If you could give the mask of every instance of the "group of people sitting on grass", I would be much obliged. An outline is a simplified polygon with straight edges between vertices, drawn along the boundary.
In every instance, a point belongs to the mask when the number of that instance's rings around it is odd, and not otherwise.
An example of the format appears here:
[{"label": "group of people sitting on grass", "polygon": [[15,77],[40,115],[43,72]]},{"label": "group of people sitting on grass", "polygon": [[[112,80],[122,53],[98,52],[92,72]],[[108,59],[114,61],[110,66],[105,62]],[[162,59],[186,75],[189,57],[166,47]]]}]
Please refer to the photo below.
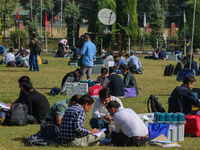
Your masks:
[{"label": "group of people sitting on grass", "polygon": [[19,51],[15,54],[14,53],[14,49],[12,48],[10,48],[8,53],[5,52],[5,53],[1,61],[1,63],[5,63],[7,67],[29,67],[29,62],[30,64],[29,60],[30,54],[30,50],[26,50],[21,44]]},{"label": "group of people sitting on grass", "polygon": [[58,44],[58,49],[56,53],[55,52],[54,57],[69,57],[69,54],[73,54],[72,55],[73,60],[77,60],[80,54],[80,52],[79,48],[75,47],[77,46],[70,47],[72,46],[67,45],[67,39],[61,39]]},{"label": "group of people sitting on grass", "polygon": [[[180,59],[181,61],[176,64],[174,71],[174,75],[177,75],[179,70],[185,68],[190,68],[190,54],[188,54],[188,55]],[[198,76],[200,72],[200,70],[198,66],[196,61],[194,61],[193,56],[192,54],[191,69],[194,69],[195,71],[195,75]]]},{"label": "group of people sitting on grass", "polygon": [[[145,56],[144,58],[148,59],[161,60],[166,60],[166,53],[161,49],[159,48],[155,51],[154,51],[152,56]],[[175,56],[176,54],[177,56],[177,57],[180,61],[182,59],[182,55],[180,51],[179,52],[178,48],[175,47],[174,52],[171,54]]]},{"label": "group of people sitting on grass", "polygon": [[[128,108],[124,108],[123,104],[119,98],[112,95],[109,89],[103,88],[99,93],[99,98],[94,101],[93,98],[88,95],[82,95],[84,96],[76,95],[72,96],[71,99],[65,99],[57,102],[50,107],[49,103],[46,97],[42,94],[37,91],[33,86],[29,77],[27,76],[23,76],[18,80],[19,84],[20,92],[19,98],[11,104],[7,104],[8,107],[12,107],[15,103],[22,103],[28,107],[28,113],[27,115],[28,123],[33,124],[41,124],[41,130],[36,134],[42,138],[46,138],[47,141],[50,140],[50,143],[54,145],[54,144],[69,147],[88,146],[96,143],[102,140],[106,137],[112,141],[111,143],[116,146],[144,146],[149,141],[148,130],[142,121],[133,110]],[[90,119],[91,130],[86,129],[84,126],[84,122],[86,114],[90,109],[93,104],[94,103],[94,106],[91,121]],[[109,124],[114,121],[115,131],[109,131]],[[100,130],[105,128],[105,132],[101,132]],[[98,136],[96,136],[95,133],[102,133]]]},{"label": "group of people sitting on grass", "polygon": [[[149,141],[148,129],[136,113],[131,108],[125,108],[120,98],[112,95],[109,89],[103,88],[99,93],[99,98],[94,101],[93,98],[88,95],[82,95],[84,96],[76,95],[72,96],[71,99],[65,99],[57,102],[50,107],[49,103],[45,96],[40,93],[33,87],[29,77],[27,76],[22,76],[19,80],[20,94],[19,98],[14,103],[6,105],[11,107],[15,103],[25,103],[28,107],[28,119],[29,123],[36,123],[41,124],[41,130],[36,135],[46,139],[51,145],[59,145],[69,147],[74,147],[94,145],[96,143],[104,139],[104,138],[109,139],[110,143],[116,146],[145,146]],[[193,77],[187,76],[180,87],[178,86],[173,90],[169,104],[169,112],[181,112],[185,114],[190,114],[191,112],[192,106],[200,107],[200,103],[198,99],[196,99],[191,90],[193,89],[196,81]],[[89,123],[92,129],[90,131],[84,127],[84,121],[87,113],[94,104],[92,116]],[[99,133],[99,136],[96,136],[95,133]]]},{"label": "group of people sitting on grass", "polygon": [[[109,67],[109,75],[108,73],[108,69],[103,67],[101,70],[101,74],[97,77],[96,82],[101,85],[102,85],[103,88],[108,88],[110,91],[111,95],[115,96],[119,96],[123,97],[124,95],[124,88],[133,88],[136,94],[136,96],[138,95],[138,91],[137,84],[136,80],[134,76],[130,71],[128,65],[124,64],[120,68],[123,75],[124,75],[124,79],[121,78],[116,72],[116,67]],[[66,74],[62,80],[61,87],[61,88],[62,90],[66,83],[67,81],[68,83],[68,78],[73,78],[73,81],[71,82],[80,82],[83,76],[82,72],[83,71],[79,68],[74,71],[67,74]]]}]

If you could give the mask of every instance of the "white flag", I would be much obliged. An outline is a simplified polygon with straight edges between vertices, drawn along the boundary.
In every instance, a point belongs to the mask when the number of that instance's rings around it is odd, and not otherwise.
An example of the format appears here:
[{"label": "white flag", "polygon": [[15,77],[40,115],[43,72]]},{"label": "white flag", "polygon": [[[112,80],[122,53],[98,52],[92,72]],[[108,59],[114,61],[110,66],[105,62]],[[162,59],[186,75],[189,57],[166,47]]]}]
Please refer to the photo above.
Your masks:
[{"label": "white flag", "polygon": [[184,16],[183,20],[184,18],[184,23],[186,23],[186,15],[184,10],[184,13],[183,18]]},{"label": "white flag", "polygon": [[145,28],[146,26],[146,13],[144,13],[144,23],[143,24]]}]

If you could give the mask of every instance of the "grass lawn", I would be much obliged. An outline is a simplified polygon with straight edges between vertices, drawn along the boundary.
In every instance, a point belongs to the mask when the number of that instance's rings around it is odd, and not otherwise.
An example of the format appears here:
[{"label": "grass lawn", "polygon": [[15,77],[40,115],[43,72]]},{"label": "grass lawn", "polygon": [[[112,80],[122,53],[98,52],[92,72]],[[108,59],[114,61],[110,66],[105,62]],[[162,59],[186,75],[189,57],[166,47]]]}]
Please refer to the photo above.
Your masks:
[{"label": "grass lawn", "polygon": [[[51,96],[49,93],[52,87],[60,87],[62,79],[66,73],[70,72],[76,69],[78,67],[67,66],[69,59],[63,58],[54,58],[45,54],[40,57],[44,60],[48,59],[49,63],[40,66],[40,72],[29,72],[27,68],[8,68],[4,65],[0,65],[0,102],[9,103],[13,102],[19,95],[20,90],[18,86],[18,80],[21,76],[26,75],[30,77],[32,81],[35,88],[40,92],[46,96],[49,101],[51,106],[57,101],[67,98],[63,95]],[[170,64],[176,65],[177,62],[173,61],[159,61],[144,59],[142,56],[140,59],[142,63],[144,70],[142,75],[135,75],[137,82],[139,90],[139,95],[135,98],[126,98],[122,99],[124,106],[131,108],[138,113],[147,113],[147,101],[150,95],[151,94],[156,95],[166,110],[168,110],[168,106],[167,104],[168,98],[175,87],[181,85],[182,83],[176,81],[176,76],[164,77],[164,70],[165,66]],[[0,150],[8,150],[41,149],[67,149],[62,147],[28,147],[23,145],[22,139],[31,135],[39,131],[40,127],[39,125],[29,125],[25,126],[15,127],[10,127],[0,126]],[[92,149],[101,150],[110,150],[123,149],[127,150],[132,149],[160,149],[160,147],[155,147],[149,146],[140,148],[130,147],[121,147],[121,148],[109,146],[94,146],[96,147],[78,148],[88,150]],[[185,138],[185,141],[180,143],[183,147],[175,149],[199,149],[200,142],[200,138]],[[89,121],[92,116],[92,109],[86,114],[85,125],[86,128],[90,129]],[[200,87],[200,82],[199,77],[196,77],[196,87]],[[96,80],[97,75],[92,75],[93,80]],[[197,61],[199,58],[195,56],[195,60]],[[69,149],[76,149],[74,148],[66,148]],[[2,58],[0,55],[0,59]]]}]

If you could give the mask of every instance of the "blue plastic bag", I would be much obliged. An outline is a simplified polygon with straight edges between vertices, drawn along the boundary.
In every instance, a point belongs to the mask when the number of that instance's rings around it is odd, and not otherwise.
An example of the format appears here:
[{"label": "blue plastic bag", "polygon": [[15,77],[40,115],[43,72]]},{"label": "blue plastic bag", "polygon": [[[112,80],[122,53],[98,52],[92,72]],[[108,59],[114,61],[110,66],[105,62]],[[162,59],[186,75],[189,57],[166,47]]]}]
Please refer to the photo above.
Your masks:
[{"label": "blue plastic bag", "polygon": [[148,127],[149,131],[150,140],[152,140],[161,135],[164,134],[164,136],[168,138],[169,126],[169,124],[157,123],[149,123]]}]

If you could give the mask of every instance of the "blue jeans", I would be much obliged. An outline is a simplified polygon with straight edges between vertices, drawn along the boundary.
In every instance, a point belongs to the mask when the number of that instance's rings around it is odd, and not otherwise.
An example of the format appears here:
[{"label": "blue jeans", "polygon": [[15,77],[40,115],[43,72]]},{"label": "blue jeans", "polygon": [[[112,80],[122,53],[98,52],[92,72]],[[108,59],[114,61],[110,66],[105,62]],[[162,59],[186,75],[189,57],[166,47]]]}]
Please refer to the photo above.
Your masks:
[{"label": "blue jeans", "polygon": [[38,54],[37,53],[31,52],[30,54],[29,61],[29,65],[30,69],[28,70],[33,71],[39,71],[38,58]]},{"label": "blue jeans", "polygon": [[103,128],[107,128],[108,130],[108,124],[107,124],[102,120],[93,118],[90,120],[90,124],[92,129],[95,128],[99,129],[99,130]]}]

